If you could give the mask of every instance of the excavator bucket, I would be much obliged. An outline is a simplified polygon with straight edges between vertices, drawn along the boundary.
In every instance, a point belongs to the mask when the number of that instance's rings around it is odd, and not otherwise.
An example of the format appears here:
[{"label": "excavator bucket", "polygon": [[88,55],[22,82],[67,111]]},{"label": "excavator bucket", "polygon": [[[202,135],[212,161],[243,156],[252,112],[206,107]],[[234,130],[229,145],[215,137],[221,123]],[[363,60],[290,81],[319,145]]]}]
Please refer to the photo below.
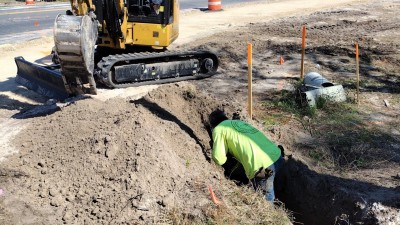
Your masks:
[{"label": "excavator bucket", "polygon": [[23,57],[15,57],[15,61],[17,66],[17,71],[16,82],[29,89],[34,91],[39,94],[49,98],[63,100],[69,97],[69,94],[66,88],[65,83],[63,77],[58,69],[54,67],[48,66],[43,66],[26,61]]}]

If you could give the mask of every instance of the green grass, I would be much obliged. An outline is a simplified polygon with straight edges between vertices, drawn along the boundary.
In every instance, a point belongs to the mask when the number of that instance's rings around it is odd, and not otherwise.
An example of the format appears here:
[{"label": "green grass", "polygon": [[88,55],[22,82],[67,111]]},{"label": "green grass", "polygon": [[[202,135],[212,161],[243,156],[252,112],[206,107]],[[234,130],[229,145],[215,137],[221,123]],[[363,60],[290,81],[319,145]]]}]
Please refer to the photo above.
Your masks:
[{"label": "green grass", "polygon": [[282,92],[278,92],[270,93],[270,97],[266,100],[261,102],[262,107],[268,111],[273,110],[279,110],[277,114],[277,116],[282,115],[282,112],[292,114],[300,118],[300,117],[307,116],[313,117],[314,116],[316,111],[316,107],[310,107],[308,106],[302,107],[297,100],[298,99],[296,93],[291,91],[285,90],[280,91]]},{"label": "green grass", "polygon": [[185,166],[188,170],[190,166],[190,161],[188,158],[185,163]]},{"label": "green grass", "polygon": [[318,165],[342,170],[347,169],[370,168],[378,162],[386,160],[391,157],[388,153],[387,148],[390,148],[390,143],[394,143],[397,141],[390,135],[380,130],[378,126],[370,126],[367,120],[368,116],[360,111],[358,106],[353,98],[348,98],[347,102],[336,103],[323,98],[317,99],[315,107],[303,106],[296,101],[296,93],[284,90],[280,92],[270,93],[267,99],[261,104],[265,113],[260,115],[267,129],[272,126],[278,126],[288,122],[284,119],[292,116],[302,123],[304,129],[308,131],[315,139],[317,143],[322,148],[305,150],[307,155]]}]

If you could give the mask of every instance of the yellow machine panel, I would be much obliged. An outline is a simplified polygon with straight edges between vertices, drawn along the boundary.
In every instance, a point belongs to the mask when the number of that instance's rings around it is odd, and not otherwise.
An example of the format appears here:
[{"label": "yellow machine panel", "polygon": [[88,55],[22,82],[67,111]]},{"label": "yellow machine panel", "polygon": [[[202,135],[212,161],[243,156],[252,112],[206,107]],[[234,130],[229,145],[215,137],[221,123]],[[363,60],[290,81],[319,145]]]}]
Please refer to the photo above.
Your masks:
[{"label": "yellow machine panel", "polygon": [[178,34],[174,34],[172,29],[172,25],[166,25],[166,26],[158,24],[135,23],[133,25],[133,34],[132,38],[134,42],[132,43],[138,45],[142,45],[158,47],[167,47],[177,38]]}]

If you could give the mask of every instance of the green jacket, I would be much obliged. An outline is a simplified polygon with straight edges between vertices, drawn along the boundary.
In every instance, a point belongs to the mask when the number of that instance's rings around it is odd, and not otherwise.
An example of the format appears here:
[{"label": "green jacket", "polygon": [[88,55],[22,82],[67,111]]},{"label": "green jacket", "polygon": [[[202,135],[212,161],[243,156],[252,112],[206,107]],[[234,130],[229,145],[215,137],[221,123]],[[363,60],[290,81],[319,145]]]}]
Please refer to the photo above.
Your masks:
[{"label": "green jacket", "polygon": [[261,168],[266,168],[268,167],[278,160],[281,155],[280,149],[261,132],[246,122],[238,120],[225,120],[215,127],[212,134],[213,138],[213,142],[212,159],[219,165],[223,165],[227,159],[227,153],[232,154],[243,166],[246,172],[246,176],[250,179],[254,178],[256,172]]}]

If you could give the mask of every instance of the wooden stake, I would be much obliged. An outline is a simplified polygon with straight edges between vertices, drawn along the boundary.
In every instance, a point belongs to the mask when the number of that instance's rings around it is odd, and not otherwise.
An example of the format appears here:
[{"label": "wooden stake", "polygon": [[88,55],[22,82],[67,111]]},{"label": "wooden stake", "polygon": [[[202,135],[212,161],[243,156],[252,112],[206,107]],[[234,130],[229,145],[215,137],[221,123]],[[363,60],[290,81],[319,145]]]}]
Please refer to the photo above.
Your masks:
[{"label": "wooden stake", "polygon": [[250,119],[252,119],[252,44],[250,43],[248,43],[248,111]]},{"label": "wooden stake", "polygon": [[357,103],[358,105],[360,101],[359,96],[359,80],[360,82],[359,73],[359,50],[358,43],[356,43],[356,71],[356,93]]},{"label": "wooden stake", "polygon": [[303,25],[302,30],[302,47],[301,64],[301,75],[300,77],[302,81],[304,78],[304,60],[305,54],[306,40],[305,42],[306,36],[306,27],[307,26]]}]

